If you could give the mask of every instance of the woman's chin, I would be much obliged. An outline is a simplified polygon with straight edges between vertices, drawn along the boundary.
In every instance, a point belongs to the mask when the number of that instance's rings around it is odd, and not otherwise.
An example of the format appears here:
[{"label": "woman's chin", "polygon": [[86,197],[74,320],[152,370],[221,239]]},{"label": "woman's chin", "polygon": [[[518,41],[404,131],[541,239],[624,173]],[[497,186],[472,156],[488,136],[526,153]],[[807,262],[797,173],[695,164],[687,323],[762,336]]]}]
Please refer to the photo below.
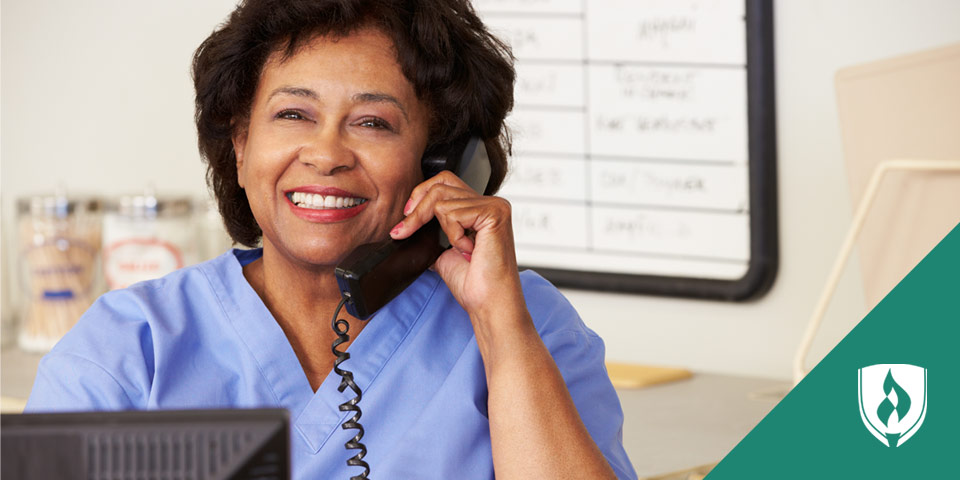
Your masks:
[{"label": "woman's chin", "polygon": [[326,249],[321,251],[311,250],[304,251],[295,255],[297,262],[307,269],[314,270],[325,270],[335,268],[346,256],[350,252],[339,249],[335,250]]},{"label": "woman's chin", "polygon": [[355,235],[326,235],[322,234],[285,236],[273,241],[265,233],[263,244],[266,253],[271,250],[289,259],[291,263],[297,264],[301,268],[309,270],[326,269],[331,269],[337,266],[352,252],[360,245],[375,242],[378,238],[389,239],[387,232],[377,234]]},{"label": "woman's chin", "polygon": [[347,257],[359,245],[339,243],[335,245],[313,246],[309,246],[299,249],[295,252],[291,252],[305,268],[325,270],[334,268],[342,263]]}]

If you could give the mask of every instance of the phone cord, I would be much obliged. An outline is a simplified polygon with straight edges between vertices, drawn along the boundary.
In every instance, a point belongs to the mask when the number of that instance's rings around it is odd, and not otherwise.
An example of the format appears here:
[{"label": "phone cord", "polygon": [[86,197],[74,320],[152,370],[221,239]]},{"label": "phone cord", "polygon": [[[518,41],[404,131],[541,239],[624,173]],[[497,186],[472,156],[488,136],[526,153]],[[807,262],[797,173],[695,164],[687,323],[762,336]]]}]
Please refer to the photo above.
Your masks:
[{"label": "phone cord", "polygon": [[359,450],[356,455],[346,460],[347,466],[358,466],[363,468],[364,472],[359,475],[352,476],[350,480],[367,480],[370,470],[369,466],[363,459],[367,452],[366,446],[360,442],[364,434],[363,426],[359,423],[362,413],[358,404],[362,397],[361,389],[354,381],[352,372],[339,368],[340,364],[350,358],[350,353],[343,351],[338,351],[336,347],[350,340],[348,333],[349,329],[349,322],[338,318],[341,309],[350,297],[344,296],[337,307],[332,320],[331,327],[338,336],[332,345],[331,350],[337,358],[334,364],[334,371],[342,378],[337,390],[342,392],[348,387],[357,395],[349,400],[339,405],[339,411],[351,411],[356,413],[352,417],[344,422],[341,426],[344,430],[355,429],[359,432],[350,440],[343,445],[349,450]]}]

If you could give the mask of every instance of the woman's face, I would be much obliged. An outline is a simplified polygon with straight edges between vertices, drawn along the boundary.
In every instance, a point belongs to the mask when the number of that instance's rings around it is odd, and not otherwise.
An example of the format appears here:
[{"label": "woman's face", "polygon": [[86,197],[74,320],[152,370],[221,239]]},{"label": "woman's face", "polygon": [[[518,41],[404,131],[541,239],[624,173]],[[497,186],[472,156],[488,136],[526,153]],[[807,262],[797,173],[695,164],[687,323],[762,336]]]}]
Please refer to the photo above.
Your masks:
[{"label": "woman's face", "polygon": [[341,39],[318,37],[282,63],[278,53],[270,57],[264,66],[252,105],[248,128],[234,137],[239,183],[245,190],[251,209],[263,232],[263,246],[306,266],[334,266],[357,245],[387,238],[389,230],[402,219],[402,211],[409,194],[422,179],[420,159],[427,143],[428,113],[397,63],[392,42],[376,29],[368,28]]}]

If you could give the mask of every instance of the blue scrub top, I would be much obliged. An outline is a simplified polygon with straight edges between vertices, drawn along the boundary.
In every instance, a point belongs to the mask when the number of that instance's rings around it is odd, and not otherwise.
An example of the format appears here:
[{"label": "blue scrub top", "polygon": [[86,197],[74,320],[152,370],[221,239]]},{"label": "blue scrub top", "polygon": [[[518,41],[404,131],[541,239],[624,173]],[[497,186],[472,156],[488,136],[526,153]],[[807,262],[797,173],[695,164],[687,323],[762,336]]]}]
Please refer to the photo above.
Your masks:
[{"label": "blue scrub top", "polygon": [[[47,411],[283,407],[290,411],[292,464],[295,479],[348,478],[363,471],[344,462],[357,452],[342,445],[357,432],[339,428],[350,412],[340,412],[338,406],[353,396],[350,390],[336,391],[341,378],[332,371],[314,393],[283,331],[243,275],[241,267],[262,256],[262,250],[234,250],[212,260],[102,296],[41,362],[26,411]],[[373,317],[349,347],[351,358],[343,363],[363,391],[362,420],[372,478],[493,478],[484,369],[470,320],[437,274],[428,271]],[[583,323],[572,306],[550,283],[531,271],[520,274],[527,305],[540,335],[558,366],[583,422],[620,479],[637,477],[622,446],[622,409],[604,367],[604,342]],[[317,318],[317,328],[330,329],[330,318]]]}]

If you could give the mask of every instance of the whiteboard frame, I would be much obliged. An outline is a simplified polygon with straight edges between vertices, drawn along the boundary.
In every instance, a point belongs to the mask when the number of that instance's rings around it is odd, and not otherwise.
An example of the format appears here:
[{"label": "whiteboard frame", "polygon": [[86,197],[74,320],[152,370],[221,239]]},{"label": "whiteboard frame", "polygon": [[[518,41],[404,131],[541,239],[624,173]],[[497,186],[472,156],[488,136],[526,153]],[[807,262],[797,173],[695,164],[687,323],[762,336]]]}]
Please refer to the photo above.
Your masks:
[{"label": "whiteboard frame", "polygon": [[750,222],[750,257],[746,273],[737,280],[722,280],[675,276],[667,276],[572,270],[526,265],[520,267],[533,269],[559,287],[733,301],[744,301],[758,298],[770,290],[775,279],[779,264],[778,208],[775,89],[774,72],[773,13],[772,0],[746,0],[747,104],[748,159]]}]

